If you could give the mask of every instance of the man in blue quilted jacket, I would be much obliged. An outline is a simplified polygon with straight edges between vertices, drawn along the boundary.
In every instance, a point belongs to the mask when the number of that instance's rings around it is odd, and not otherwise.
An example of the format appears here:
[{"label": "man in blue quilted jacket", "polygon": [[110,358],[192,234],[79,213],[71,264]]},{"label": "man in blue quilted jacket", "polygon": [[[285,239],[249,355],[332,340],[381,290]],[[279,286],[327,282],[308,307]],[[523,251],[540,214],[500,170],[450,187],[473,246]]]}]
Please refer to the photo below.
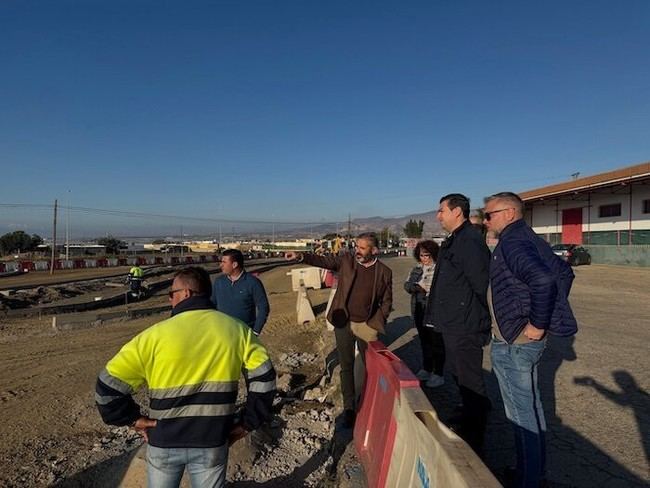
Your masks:
[{"label": "man in blue quilted jacket", "polygon": [[493,325],[493,337],[491,351],[492,366],[499,384],[506,415],[514,427],[516,452],[515,487],[538,488],[545,475],[545,436],[546,426],[538,386],[538,366],[545,347],[547,333],[569,337],[577,332],[577,324],[567,299],[574,276],[570,266],[553,253],[548,243],[535,234],[523,219],[524,206],[520,196],[506,191],[485,198],[484,223],[499,239],[490,263],[490,285],[488,296]]}]

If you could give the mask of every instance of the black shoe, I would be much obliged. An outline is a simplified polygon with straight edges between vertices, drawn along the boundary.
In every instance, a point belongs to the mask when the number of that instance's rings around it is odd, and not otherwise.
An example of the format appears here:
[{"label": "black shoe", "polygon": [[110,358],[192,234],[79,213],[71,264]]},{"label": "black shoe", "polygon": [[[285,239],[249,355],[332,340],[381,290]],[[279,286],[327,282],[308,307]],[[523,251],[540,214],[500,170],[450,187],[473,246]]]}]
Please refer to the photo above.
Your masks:
[{"label": "black shoe", "polygon": [[345,409],[344,414],[343,427],[347,429],[352,429],[354,426],[356,418],[356,412],[353,410]]}]

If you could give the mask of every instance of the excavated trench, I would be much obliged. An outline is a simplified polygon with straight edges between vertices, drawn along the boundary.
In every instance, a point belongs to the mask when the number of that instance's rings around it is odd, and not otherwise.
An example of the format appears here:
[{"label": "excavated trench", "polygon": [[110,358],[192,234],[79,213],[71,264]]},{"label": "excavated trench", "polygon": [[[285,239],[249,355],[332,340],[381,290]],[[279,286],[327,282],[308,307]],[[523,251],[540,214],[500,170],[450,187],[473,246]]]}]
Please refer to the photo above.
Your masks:
[{"label": "excavated trench", "polygon": [[[124,277],[109,277],[75,281],[56,284],[7,289],[0,291],[0,310],[8,317],[25,317],[48,314],[48,315],[60,313],[67,314],[123,306],[126,310],[154,308],[155,312],[159,311],[157,305],[166,304],[163,291],[170,285],[173,273],[179,268],[159,267],[148,268],[145,272],[142,298],[134,299],[128,293],[129,289]],[[283,262],[261,261],[251,263],[249,268],[251,272],[261,273],[287,264]],[[220,272],[217,263],[204,266],[212,274]],[[152,301],[155,305],[143,305]]]}]

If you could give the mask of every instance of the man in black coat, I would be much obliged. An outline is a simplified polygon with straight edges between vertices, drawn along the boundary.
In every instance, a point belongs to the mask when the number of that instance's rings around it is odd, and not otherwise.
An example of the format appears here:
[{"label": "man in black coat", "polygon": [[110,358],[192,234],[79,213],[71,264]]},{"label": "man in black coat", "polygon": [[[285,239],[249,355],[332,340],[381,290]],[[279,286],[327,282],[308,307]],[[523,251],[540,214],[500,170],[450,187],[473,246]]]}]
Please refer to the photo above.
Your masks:
[{"label": "man in black coat", "polygon": [[487,299],[489,276],[490,252],[483,237],[468,220],[470,208],[469,199],[461,194],[450,194],[441,198],[437,218],[449,235],[441,246],[427,305],[425,321],[443,334],[448,368],[459,388],[462,401],[461,413],[452,426],[480,456],[481,455],[487,416],[491,406],[487,396],[482,367],[483,347],[489,343],[491,322]]}]

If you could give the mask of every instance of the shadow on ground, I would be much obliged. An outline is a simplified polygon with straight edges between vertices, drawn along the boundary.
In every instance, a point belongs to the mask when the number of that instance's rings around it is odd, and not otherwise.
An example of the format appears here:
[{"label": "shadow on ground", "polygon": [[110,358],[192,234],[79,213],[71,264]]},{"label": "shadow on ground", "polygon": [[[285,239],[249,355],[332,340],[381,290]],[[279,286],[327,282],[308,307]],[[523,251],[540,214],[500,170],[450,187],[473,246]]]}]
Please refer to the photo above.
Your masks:
[{"label": "shadow on ground", "polygon": [[56,483],[52,486],[59,488],[113,488],[117,485],[115,480],[122,480],[131,463],[138,451],[139,447],[134,448],[134,449],[100,463],[92,466],[82,471],[71,477]]},{"label": "shadow on ground", "polygon": [[[563,338],[550,336],[539,370],[539,383],[547,422],[548,486],[558,488],[574,487],[579,488],[591,488],[595,486],[619,487],[648,486],[648,480],[643,479],[618,462],[587,438],[565,423],[556,415],[556,396],[555,387],[557,374],[564,361],[575,361],[577,357],[573,346],[575,338]],[[492,371],[485,371],[486,384],[493,406],[487,430],[485,463],[502,481],[504,468],[514,465],[514,440],[511,426],[505,416],[497,381]],[[647,459],[650,459],[650,397],[647,392],[641,389],[633,376],[628,371],[616,370],[612,374],[621,391],[611,390],[589,377],[575,378],[577,384],[593,388],[610,401],[633,410]],[[409,316],[396,318],[388,327],[389,332],[383,341],[415,372],[422,366],[419,339]],[[446,375],[444,386],[435,389],[423,388],[442,421],[446,421],[456,413],[460,401],[460,397],[450,375]],[[490,354],[487,347],[484,354]]]}]

